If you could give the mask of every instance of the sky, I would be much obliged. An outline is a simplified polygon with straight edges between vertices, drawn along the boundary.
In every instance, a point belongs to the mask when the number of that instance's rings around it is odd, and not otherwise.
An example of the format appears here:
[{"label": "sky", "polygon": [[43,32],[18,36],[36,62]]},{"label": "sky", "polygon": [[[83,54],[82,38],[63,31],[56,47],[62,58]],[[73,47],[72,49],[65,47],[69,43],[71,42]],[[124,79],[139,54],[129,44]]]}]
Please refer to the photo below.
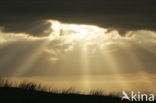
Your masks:
[{"label": "sky", "polygon": [[10,78],[16,80],[32,80],[40,82],[47,85],[51,85],[58,88],[64,88],[73,87],[81,89],[83,91],[91,89],[102,89],[108,92],[120,91],[124,89],[132,90],[136,90],[138,89],[155,91],[156,71],[155,67],[156,55],[156,13],[155,0],[30,0],[32,1],[24,0],[1,0],[0,5],[0,77]]}]

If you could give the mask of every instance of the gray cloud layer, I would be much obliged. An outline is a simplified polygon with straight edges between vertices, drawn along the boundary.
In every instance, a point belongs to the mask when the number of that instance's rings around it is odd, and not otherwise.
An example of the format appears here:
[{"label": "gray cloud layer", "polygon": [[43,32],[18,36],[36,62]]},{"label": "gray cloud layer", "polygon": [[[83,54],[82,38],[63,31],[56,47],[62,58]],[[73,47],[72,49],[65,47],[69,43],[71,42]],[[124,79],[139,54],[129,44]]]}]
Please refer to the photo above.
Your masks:
[{"label": "gray cloud layer", "polygon": [[44,35],[48,35],[50,32],[49,27],[50,29],[50,24],[44,22],[44,20],[51,19],[55,19],[60,20],[64,22],[80,23],[91,24],[95,24],[103,27],[108,28],[111,30],[116,29],[121,33],[119,34],[124,35],[127,31],[132,30],[141,30],[139,29],[154,30],[155,32],[156,24],[156,1],[154,0],[43,0],[35,0],[31,1],[23,0],[1,0],[0,3],[0,26],[4,27],[3,28],[3,31],[8,32],[23,32],[37,36]]}]

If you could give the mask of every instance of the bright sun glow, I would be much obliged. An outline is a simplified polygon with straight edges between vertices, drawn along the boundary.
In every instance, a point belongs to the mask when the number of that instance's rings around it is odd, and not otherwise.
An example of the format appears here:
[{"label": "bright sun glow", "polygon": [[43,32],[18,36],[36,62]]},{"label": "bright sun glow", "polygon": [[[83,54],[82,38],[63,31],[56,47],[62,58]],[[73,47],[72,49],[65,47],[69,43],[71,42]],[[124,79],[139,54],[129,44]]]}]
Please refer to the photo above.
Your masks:
[{"label": "bright sun glow", "polygon": [[83,39],[87,40],[97,37],[104,34],[107,30],[103,28],[98,27],[98,26],[91,25],[87,25],[71,24],[61,23],[61,22],[53,20],[49,20],[49,21],[52,25],[51,27],[53,32],[51,33],[50,38],[53,38],[55,35],[55,37],[59,37],[61,36],[63,37],[67,36],[67,37],[75,40],[76,39],[81,39],[85,40]]}]

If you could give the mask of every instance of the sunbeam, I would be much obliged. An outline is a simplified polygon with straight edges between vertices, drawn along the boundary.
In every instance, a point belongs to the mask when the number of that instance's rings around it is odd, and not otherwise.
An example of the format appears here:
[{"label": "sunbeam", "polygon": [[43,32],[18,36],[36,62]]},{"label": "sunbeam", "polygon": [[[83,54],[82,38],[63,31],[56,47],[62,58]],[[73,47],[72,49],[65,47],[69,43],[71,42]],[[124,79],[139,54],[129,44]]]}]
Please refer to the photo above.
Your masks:
[{"label": "sunbeam", "polygon": [[[149,44],[145,38],[139,36],[140,34],[144,34],[144,31],[132,31],[128,32],[126,36],[121,36],[117,30],[111,30],[94,25],[78,24],[71,24],[65,23],[55,20],[47,20],[51,25],[51,33],[47,36],[39,37],[31,36],[27,34],[17,34],[11,33],[0,34],[3,40],[0,44],[0,53],[2,60],[0,64],[1,74],[3,76],[15,77],[36,78],[40,78],[44,77],[49,79],[51,85],[54,81],[55,86],[60,88],[75,87],[79,87],[80,89],[84,89],[84,91],[88,91],[94,88],[99,88],[103,89],[108,92],[113,90],[120,91],[123,89],[128,90],[135,89],[134,84],[138,87],[140,83],[147,87],[154,89],[153,79],[151,80],[149,73],[154,71],[154,63],[147,63],[147,60],[156,60],[154,55],[155,51],[154,45],[155,43],[155,35],[153,35],[153,32],[149,32],[149,36],[146,38],[152,38]],[[142,81],[134,80],[132,77],[138,75]],[[147,69],[148,66],[152,68]],[[142,80],[144,78],[146,82]],[[64,84],[62,87],[61,83]],[[47,80],[46,86],[48,82]],[[139,40],[137,39],[142,38]]]}]

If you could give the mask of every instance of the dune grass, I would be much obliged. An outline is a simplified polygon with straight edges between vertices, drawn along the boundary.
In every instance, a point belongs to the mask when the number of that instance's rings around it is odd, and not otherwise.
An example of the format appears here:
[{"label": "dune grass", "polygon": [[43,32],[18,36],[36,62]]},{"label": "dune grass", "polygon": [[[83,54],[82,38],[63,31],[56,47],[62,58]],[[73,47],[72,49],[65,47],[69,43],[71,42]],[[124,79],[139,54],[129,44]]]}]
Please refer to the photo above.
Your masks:
[{"label": "dune grass", "polygon": [[[76,88],[71,87],[67,89],[57,90],[59,89],[53,88],[48,88],[40,84],[32,82],[25,81],[18,83],[19,82],[14,83],[10,81],[7,79],[0,79],[0,87],[7,88],[11,87],[25,89],[23,90],[37,91],[41,91],[53,93],[64,94],[82,94],[81,91],[74,89]],[[90,91],[89,94],[92,95],[97,95],[101,96],[105,95],[102,90],[98,90],[94,89]]]},{"label": "dune grass", "polygon": [[108,95],[107,93],[107,95],[101,90],[96,90],[94,89],[89,92],[89,94],[83,94],[79,91],[78,91],[73,88],[66,89],[62,89],[61,91],[57,89],[46,88],[40,84],[29,82],[24,81],[19,83],[14,83],[10,81],[7,79],[0,79],[0,103],[65,103],[63,102],[71,103],[156,103],[155,101],[153,102],[135,102],[125,101],[121,101],[121,98],[119,94],[114,94],[112,93]]}]

